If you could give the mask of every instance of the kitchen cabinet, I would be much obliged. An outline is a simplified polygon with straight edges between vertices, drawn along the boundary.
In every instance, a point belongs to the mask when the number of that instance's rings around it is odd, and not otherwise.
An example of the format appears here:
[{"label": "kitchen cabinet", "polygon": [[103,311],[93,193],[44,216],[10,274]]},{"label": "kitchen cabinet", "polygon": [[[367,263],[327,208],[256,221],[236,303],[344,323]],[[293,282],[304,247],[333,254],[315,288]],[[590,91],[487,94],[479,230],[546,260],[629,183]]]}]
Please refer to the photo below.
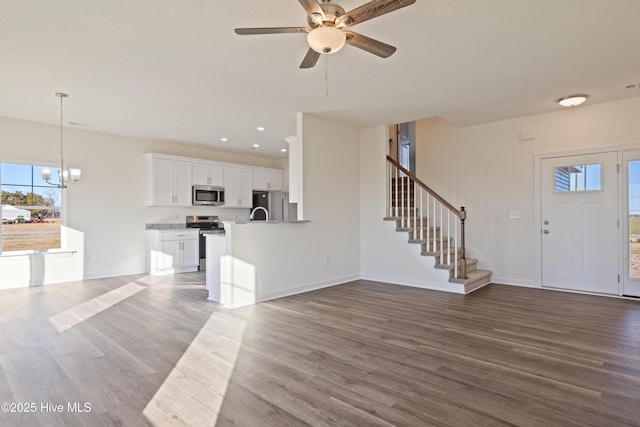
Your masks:
[{"label": "kitchen cabinet", "polygon": [[283,171],[276,171],[258,170],[254,169],[252,179],[253,177],[253,190],[272,191],[282,191],[283,187]]},{"label": "kitchen cabinet", "polygon": [[221,165],[217,165],[204,163],[193,162],[193,185],[205,185],[216,186],[223,187],[223,168]]},{"label": "kitchen cabinet", "polygon": [[194,230],[167,231],[163,230],[146,230],[147,240],[147,272],[154,275],[159,275],[170,274],[194,271],[198,271],[199,261],[199,231],[196,229]]},{"label": "kitchen cabinet", "polygon": [[228,167],[224,167],[224,178],[225,200],[224,207],[245,208],[251,208],[253,203],[252,196],[252,170],[247,168]]},{"label": "kitchen cabinet", "polygon": [[177,160],[150,155],[150,197],[149,205],[154,206],[191,206],[192,166],[191,162]]}]

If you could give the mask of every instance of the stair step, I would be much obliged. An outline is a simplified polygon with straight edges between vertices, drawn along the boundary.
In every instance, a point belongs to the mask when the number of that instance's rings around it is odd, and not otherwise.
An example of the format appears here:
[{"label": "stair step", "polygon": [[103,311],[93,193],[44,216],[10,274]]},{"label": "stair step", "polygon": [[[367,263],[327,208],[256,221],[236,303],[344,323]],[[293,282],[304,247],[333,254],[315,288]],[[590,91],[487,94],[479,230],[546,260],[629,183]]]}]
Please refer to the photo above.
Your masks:
[{"label": "stair step", "polygon": [[468,293],[490,283],[491,281],[492,272],[488,270],[474,270],[467,273],[467,279],[457,279],[453,278],[449,282],[463,284],[465,289],[465,293]]},{"label": "stair step", "polygon": [[[434,233],[433,229],[429,229],[429,238],[420,239],[416,239],[412,238],[414,233],[413,234],[413,230],[408,230],[409,238],[408,243],[415,244],[425,244],[434,242],[442,244],[445,244],[452,239],[447,236],[435,236],[434,238]],[[438,230],[437,228],[435,234],[437,234]],[[427,234],[425,229],[425,238]],[[405,231],[404,229],[399,231]],[[398,231],[400,230],[395,230]]]},{"label": "stair step", "polygon": [[[435,268],[449,270],[449,282],[463,285],[465,295],[490,283],[492,272],[488,270],[481,270],[477,269],[478,260],[473,258],[464,259],[467,279],[454,278],[456,265],[453,258],[457,255],[460,264],[461,248],[453,246],[447,248],[448,244],[454,245],[453,239],[448,236],[439,236],[440,228],[429,225],[429,219],[425,216],[420,216],[420,211],[411,204],[390,212],[396,216],[383,217],[385,221],[396,221],[396,231],[409,233],[408,244],[422,244],[421,256],[433,256],[435,260]],[[445,264],[448,253],[451,253],[451,264]],[[416,237],[423,231],[422,239]],[[435,248],[430,247],[435,242]],[[427,250],[428,243],[431,250]],[[419,224],[422,219],[422,225]]]},{"label": "stair step", "polygon": [[451,248],[444,247],[441,251],[439,247],[437,251],[429,251],[424,248],[420,255],[427,256],[432,256],[436,257],[436,264],[441,264],[439,258],[441,254],[445,259],[450,252],[453,258],[456,252],[459,258],[461,254],[461,248],[452,246]]},{"label": "stair step", "polygon": [[421,218],[422,218],[422,222],[423,226],[428,223],[427,217],[422,217],[418,216],[414,215],[405,215],[404,217],[400,216],[396,217],[393,217],[393,219],[399,222],[401,221],[405,223],[407,226],[411,226],[415,225],[420,226]]}]

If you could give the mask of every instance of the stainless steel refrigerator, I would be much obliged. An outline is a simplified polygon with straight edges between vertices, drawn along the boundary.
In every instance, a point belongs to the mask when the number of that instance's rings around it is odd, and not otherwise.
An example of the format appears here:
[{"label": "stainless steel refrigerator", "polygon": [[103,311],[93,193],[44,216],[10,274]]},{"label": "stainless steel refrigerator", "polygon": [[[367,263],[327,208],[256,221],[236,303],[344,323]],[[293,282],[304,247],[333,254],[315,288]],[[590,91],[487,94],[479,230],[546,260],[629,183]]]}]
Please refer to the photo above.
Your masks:
[{"label": "stainless steel refrigerator", "polygon": [[[287,192],[277,191],[253,191],[253,204],[252,211],[257,207],[262,207],[268,211],[269,220],[296,220],[297,211],[296,204],[289,203],[289,195]],[[266,220],[266,214],[261,210],[256,210],[253,216],[253,220]]]}]

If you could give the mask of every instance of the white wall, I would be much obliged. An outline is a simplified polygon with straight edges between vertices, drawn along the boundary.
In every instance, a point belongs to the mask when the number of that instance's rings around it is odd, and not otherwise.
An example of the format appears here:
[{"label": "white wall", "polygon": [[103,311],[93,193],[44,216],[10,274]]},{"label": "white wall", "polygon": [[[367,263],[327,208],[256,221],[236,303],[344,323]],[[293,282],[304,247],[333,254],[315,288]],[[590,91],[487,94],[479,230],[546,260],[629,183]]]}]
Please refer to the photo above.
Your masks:
[{"label": "white wall", "polygon": [[302,114],[302,135],[298,135],[299,141],[303,141],[304,170],[303,177],[304,217],[311,222],[295,224],[265,224],[255,223],[231,226],[231,253],[243,265],[255,267],[257,300],[263,300],[353,280],[360,277],[360,234],[359,141],[358,130],[308,114]]},{"label": "white wall", "polygon": [[[467,241],[472,253],[478,253],[484,267],[493,270],[495,282],[537,286],[535,267],[535,238],[540,228],[534,226],[534,172],[535,156],[540,154],[604,148],[640,147],[640,98],[636,97],[627,100],[588,106],[463,128],[458,128],[438,118],[417,121],[417,150],[416,175],[455,206],[465,206],[468,212],[467,227]],[[531,129],[538,131],[538,138],[528,141],[519,140],[520,132]],[[517,220],[508,218],[510,210],[521,210],[522,218]]]},{"label": "white wall", "polygon": [[[82,168],[81,181],[67,190],[67,224],[70,230],[69,248],[78,251],[73,255],[50,254],[15,257],[0,257],[0,289],[97,277],[102,277],[145,272],[145,248],[144,225],[153,222],[185,222],[185,215],[202,214],[218,215],[223,219],[233,219],[234,214],[248,217],[248,210],[216,208],[181,208],[147,207],[147,165],[144,153],[153,152],[260,166],[282,168],[283,161],[214,150],[202,147],[128,138],[70,128],[64,130],[65,161],[69,166]],[[59,161],[59,127],[0,118],[0,162],[29,162],[56,165]]]}]

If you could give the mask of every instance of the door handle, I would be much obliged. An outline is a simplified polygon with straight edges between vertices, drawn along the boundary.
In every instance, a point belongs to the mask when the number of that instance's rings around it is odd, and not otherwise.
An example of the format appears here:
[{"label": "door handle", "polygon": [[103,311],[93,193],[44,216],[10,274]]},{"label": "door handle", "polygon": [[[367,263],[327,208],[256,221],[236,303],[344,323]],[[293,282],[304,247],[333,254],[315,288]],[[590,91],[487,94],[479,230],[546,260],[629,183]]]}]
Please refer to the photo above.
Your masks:
[{"label": "door handle", "polygon": [[547,229],[546,229],[544,230],[543,231],[544,234],[548,234],[551,232]]}]

